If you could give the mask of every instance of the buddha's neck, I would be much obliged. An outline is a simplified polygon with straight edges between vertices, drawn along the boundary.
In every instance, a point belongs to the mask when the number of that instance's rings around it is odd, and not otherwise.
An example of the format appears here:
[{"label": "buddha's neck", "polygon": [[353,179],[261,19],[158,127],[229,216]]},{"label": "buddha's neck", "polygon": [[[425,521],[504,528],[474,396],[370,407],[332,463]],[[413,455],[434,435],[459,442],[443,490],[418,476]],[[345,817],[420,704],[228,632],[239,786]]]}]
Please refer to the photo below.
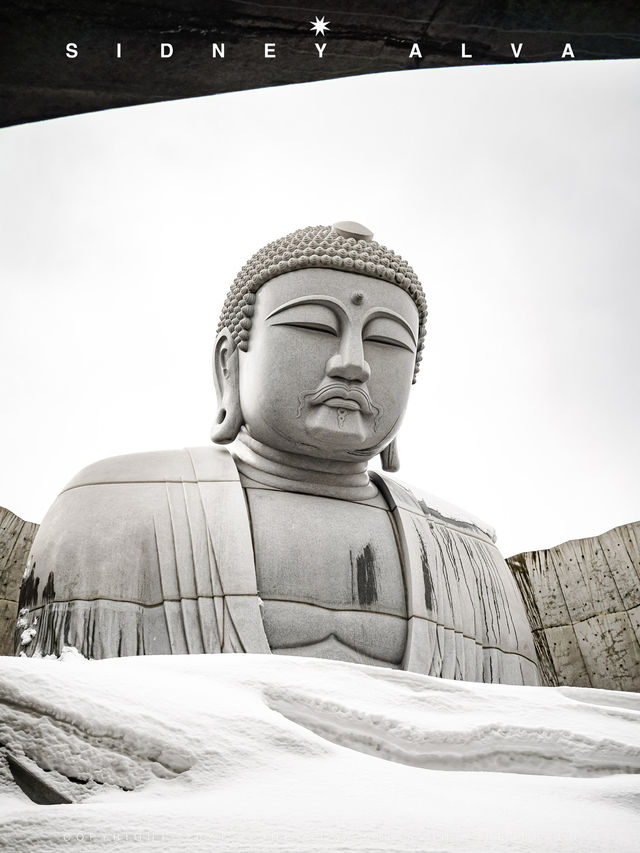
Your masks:
[{"label": "buddha's neck", "polygon": [[274,449],[253,439],[243,427],[232,450],[244,486],[258,484],[281,490],[358,501],[371,499],[377,495],[377,488],[369,478],[366,461],[348,462],[329,460]]}]

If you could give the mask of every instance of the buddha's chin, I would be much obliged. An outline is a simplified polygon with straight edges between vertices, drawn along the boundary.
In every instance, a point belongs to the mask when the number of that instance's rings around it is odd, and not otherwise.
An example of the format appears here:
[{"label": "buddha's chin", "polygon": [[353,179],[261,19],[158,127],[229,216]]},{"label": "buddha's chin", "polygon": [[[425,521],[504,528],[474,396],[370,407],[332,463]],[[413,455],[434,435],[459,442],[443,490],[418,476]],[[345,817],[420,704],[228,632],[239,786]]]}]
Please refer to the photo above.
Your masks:
[{"label": "buddha's chin", "polygon": [[372,439],[373,417],[363,413],[359,410],[319,405],[308,411],[305,421],[305,429],[310,439],[314,444],[319,443],[332,449],[349,451],[359,449],[370,443]]}]

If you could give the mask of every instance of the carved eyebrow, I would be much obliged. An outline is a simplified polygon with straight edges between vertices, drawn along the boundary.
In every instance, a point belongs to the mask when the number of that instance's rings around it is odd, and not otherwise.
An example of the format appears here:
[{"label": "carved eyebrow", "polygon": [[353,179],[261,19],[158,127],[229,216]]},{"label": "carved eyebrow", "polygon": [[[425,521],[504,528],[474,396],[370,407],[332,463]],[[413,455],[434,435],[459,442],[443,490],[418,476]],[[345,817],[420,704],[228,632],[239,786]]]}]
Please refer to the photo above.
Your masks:
[{"label": "carved eyebrow", "polygon": [[378,318],[385,318],[399,323],[409,334],[415,346],[417,346],[416,336],[413,330],[407,321],[398,313],[389,309],[378,308],[373,310],[365,317],[364,328],[371,320]]},{"label": "carved eyebrow", "polygon": [[285,303],[272,311],[266,318],[267,321],[282,312],[292,307],[300,305],[318,305],[326,307],[332,310],[346,320],[348,319],[347,312],[340,301],[332,297],[324,295],[311,295],[307,296],[295,298]]}]

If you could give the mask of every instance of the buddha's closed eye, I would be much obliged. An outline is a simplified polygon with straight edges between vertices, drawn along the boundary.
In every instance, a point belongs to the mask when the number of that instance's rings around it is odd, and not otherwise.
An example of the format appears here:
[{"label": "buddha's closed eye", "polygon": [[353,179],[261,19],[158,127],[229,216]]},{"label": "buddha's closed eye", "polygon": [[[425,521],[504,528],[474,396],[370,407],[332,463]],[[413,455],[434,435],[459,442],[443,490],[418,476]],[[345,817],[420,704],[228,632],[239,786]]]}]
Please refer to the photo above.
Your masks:
[{"label": "buddha's closed eye", "polygon": [[406,344],[394,338],[388,338],[383,336],[367,335],[362,339],[366,342],[370,342],[382,344],[412,351],[412,348]]},{"label": "buddha's closed eye", "polygon": [[273,324],[273,325],[277,325],[303,329],[328,334],[335,337],[338,333],[335,328],[326,324],[309,320],[290,321],[286,320],[282,320]]},{"label": "buddha's closed eye", "polygon": [[408,350],[413,354],[415,351],[415,344],[413,339],[407,329],[393,318],[389,316],[379,316],[373,318],[366,324],[363,334],[363,341],[376,343]]},{"label": "buddha's closed eye", "polygon": [[332,310],[325,305],[307,303],[290,306],[272,316],[270,321],[271,325],[285,326],[309,330],[337,336],[339,332],[339,326],[338,319]]}]

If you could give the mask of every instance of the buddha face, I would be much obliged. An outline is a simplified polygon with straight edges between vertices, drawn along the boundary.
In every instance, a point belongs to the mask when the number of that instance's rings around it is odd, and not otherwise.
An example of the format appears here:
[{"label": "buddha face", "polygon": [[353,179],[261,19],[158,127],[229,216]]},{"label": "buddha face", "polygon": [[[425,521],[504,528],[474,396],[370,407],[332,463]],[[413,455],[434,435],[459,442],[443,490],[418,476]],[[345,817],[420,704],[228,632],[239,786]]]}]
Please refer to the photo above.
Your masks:
[{"label": "buddha face", "polygon": [[287,273],[270,280],[258,290],[247,352],[239,352],[237,386],[243,422],[252,437],[275,449],[329,459],[349,461],[373,457],[395,437],[405,410],[414,372],[419,317],[415,304],[403,289],[387,282],[337,270],[309,269]]}]

